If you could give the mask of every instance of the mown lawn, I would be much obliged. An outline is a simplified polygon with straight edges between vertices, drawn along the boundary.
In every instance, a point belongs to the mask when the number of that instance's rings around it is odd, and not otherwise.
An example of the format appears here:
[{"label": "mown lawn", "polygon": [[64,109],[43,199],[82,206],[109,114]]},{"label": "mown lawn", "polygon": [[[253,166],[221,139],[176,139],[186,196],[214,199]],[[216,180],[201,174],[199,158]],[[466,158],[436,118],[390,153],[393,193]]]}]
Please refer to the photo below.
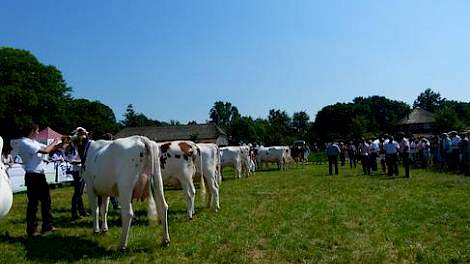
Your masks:
[{"label": "mown lawn", "polygon": [[128,252],[121,253],[117,249],[120,232],[120,215],[111,209],[109,221],[110,231],[103,235],[91,234],[91,219],[82,219],[76,222],[70,222],[70,201],[73,190],[69,187],[52,190],[55,225],[61,229],[47,236],[28,240],[25,236],[25,194],[15,195],[13,208],[9,215],[0,221],[0,263],[53,262],[108,263],[112,262],[139,263],[167,262],[172,263],[406,263],[470,263],[470,177],[419,170],[412,170],[412,179],[396,178],[392,179],[382,176],[361,176],[360,169],[352,170],[346,167],[340,171],[340,176],[326,176],[327,169],[325,165],[311,165],[304,168],[293,168],[284,172],[274,170],[259,172],[254,177],[238,180],[228,177],[221,186],[221,212],[215,213],[202,207],[202,202],[198,194],[196,217],[191,221],[186,219],[184,198],[181,191],[173,190],[166,191],[167,200],[170,206],[169,213],[171,243],[169,248],[160,248],[161,229],[157,226],[149,226],[146,217],[146,203],[135,203],[137,216],[132,225]]}]

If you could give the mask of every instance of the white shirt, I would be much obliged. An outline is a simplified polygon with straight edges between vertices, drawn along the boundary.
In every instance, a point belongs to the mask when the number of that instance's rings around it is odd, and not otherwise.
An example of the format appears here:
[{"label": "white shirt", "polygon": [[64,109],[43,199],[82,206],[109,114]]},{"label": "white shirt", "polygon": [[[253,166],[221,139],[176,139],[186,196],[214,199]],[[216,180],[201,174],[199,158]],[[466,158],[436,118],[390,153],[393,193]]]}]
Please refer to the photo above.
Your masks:
[{"label": "white shirt", "polygon": [[43,161],[43,154],[37,152],[46,146],[40,143],[35,140],[25,137],[20,139],[18,146],[18,154],[20,155],[23,162],[24,168],[26,172],[44,173],[44,167],[45,165]]}]

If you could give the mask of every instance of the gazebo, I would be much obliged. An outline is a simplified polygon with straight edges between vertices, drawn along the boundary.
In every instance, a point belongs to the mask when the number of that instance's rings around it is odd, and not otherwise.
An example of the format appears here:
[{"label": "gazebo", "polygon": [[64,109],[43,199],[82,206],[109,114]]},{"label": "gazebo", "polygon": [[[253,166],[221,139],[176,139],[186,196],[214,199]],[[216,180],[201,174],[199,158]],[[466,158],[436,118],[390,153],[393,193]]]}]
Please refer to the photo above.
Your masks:
[{"label": "gazebo", "polygon": [[433,131],[434,127],[435,119],[432,113],[417,106],[412,112],[400,120],[397,124],[400,130],[408,134],[412,134],[415,136],[429,136],[433,135]]},{"label": "gazebo", "polygon": [[62,137],[62,135],[49,127],[46,127],[46,128],[40,131],[34,138],[36,140],[41,143],[48,145],[54,141],[56,139]]}]

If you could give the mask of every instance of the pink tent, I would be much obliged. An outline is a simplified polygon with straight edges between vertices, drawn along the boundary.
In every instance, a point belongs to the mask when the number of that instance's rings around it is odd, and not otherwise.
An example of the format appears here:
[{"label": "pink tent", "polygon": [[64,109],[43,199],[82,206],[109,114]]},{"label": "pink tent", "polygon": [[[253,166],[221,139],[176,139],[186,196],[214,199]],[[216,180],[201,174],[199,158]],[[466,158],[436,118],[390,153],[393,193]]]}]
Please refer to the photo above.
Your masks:
[{"label": "pink tent", "polygon": [[62,137],[63,136],[49,127],[47,127],[38,133],[34,138],[36,140],[45,144],[48,144],[54,140],[54,139]]}]

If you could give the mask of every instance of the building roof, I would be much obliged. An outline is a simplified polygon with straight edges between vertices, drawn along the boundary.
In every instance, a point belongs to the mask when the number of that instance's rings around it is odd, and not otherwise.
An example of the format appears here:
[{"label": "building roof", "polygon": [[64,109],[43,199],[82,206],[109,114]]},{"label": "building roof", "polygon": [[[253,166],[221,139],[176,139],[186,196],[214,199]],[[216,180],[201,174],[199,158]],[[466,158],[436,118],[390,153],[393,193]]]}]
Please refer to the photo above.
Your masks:
[{"label": "building roof", "polygon": [[226,133],[215,124],[213,123],[206,124],[186,125],[156,127],[158,126],[137,127],[133,127],[125,128],[117,133],[114,138],[121,138],[130,136],[135,135],[140,135],[145,136],[157,142],[179,140],[194,140],[195,138],[198,140],[217,139],[220,136],[225,136],[226,138]]},{"label": "building roof", "polygon": [[62,137],[62,135],[49,127],[46,127],[46,128],[42,130],[36,135],[34,137],[35,140],[42,141],[53,140]]},{"label": "building roof", "polygon": [[434,118],[432,113],[426,110],[416,107],[413,111],[398,122],[399,125],[424,124],[422,123],[433,123],[435,122],[435,118]]}]

